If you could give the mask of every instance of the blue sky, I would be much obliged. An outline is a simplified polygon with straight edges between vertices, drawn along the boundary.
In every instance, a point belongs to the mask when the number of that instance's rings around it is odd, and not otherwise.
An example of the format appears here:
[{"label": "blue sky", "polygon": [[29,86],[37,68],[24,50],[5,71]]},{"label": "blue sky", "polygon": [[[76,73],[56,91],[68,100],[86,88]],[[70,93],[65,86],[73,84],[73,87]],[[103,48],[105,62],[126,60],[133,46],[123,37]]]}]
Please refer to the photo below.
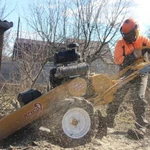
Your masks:
[{"label": "blue sky", "polygon": [[11,0],[10,4],[11,6],[11,10],[13,10],[14,8],[14,10],[7,18],[8,21],[12,21],[14,24],[14,28],[13,26],[14,30],[17,30],[18,18],[19,16],[20,18],[24,16],[24,10],[26,10],[27,9],[30,2],[32,2],[32,0]]},{"label": "blue sky", "polygon": [[[13,29],[12,27],[11,33],[13,38],[10,42],[11,47],[13,47],[14,41],[16,37],[16,34],[18,22],[18,17],[20,17],[21,19],[21,27],[20,27],[22,31],[25,30],[27,30],[26,27],[25,23],[23,23],[23,19],[21,18],[25,17],[27,16],[23,16],[28,13],[27,9],[28,9],[29,4],[33,3],[33,1],[37,3],[42,4],[43,0],[6,0],[8,1],[10,6],[9,9],[11,10],[15,9],[14,10],[7,18],[4,18],[9,21],[12,21],[14,24]],[[140,29],[141,33],[145,35],[148,28],[149,27],[150,29],[150,18],[149,11],[150,1],[148,0],[132,0],[136,3],[136,7],[133,8],[131,16],[137,20],[140,26]],[[28,30],[27,32],[22,34],[25,38],[28,34],[29,38],[30,36],[34,36],[34,33],[31,34],[31,32],[29,35]],[[68,2],[70,1],[72,0],[68,0]]]},{"label": "blue sky", "polygon": [[[27,11],[28,5],[34,1],[34,2],[39,3],[41,2],[41,4],[43,0],[8,0],[10,5],[11,5],[11,9],[15,8],[15,9],[7,18],[8,21],[13,21],[14,23],[14,25],[13,30],[17,30],[18,18],[19,17],[21,18],[22,30],[25,30],[26,28],[24,24],[23,25],[23,21],[22,17],[24,17],[24,14],[29,13]],[[150,1],[148,0],[132,0],[137,4],[135,8],[134,6],[133,12],[133,15],[134,17],[138,22],[139,23],[141,32],[144,33],[146,32],[147,28],[150,24],[150,18],[149,11]],[[24,12],[25,10],[25,13]]]},{"label": "blue sky", "polygon": [[136,4],[137,4],[135,8],[133,9],[135,18],[138,22],[139,23],[141,32],[145,33],[148,27],[149,29],[150,27],[150,17],[149,13],[150,15],[149,9],[150,11],[150,1],[148,0],[134,0]]},{"label": "blue sky", "polygon": [[[149,11],[150,1],[148,0],[133,0],[137,5],[133,10],[134,14],[133,15],[138,21],[140,25],[142,33],[143,32],[144,32],[148,24],[149,26],[150,22],[150,18]],[[15,9],[10,16],[6,17],[8,18],[6,19],[14,22],[14,28],[17,28],[18,16],[23,17],[24,15],[24,9],[25,11],[28,7],[28,5],[34,1],[34,2],[39,3],[41,2],[42,4],[42,0],[8,0],[11,6],[11,9],[15,8]],[[27,10],[26,13],[28,13]],[[22,19],[21,21],[23,21]]]},{"label": "blue sky", "polygon": [[24,31],[25,29],[25,27],[23,23],[23,19],[22,18],[26,16],[24,15],[28,13],[27,9],[28,9],[29,4],[32,4],[34,2],[39,3],[43,1],[44,0],[7,0],[9,1],[10,9],[10,10],[14,10],[13,11],[7,18],[8,21],[12,21],[14,24],[14,25],[13,29],[16,30],[17,30],[18,21],[18,17],[20,17],[20,20],[22,24]]}]

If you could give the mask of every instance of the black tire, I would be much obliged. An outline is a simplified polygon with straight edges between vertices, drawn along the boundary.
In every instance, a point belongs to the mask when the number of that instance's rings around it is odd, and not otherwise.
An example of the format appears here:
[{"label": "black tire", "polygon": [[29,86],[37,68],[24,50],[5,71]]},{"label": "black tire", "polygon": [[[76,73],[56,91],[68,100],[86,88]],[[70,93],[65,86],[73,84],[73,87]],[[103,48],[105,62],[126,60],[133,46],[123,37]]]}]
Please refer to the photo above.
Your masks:
[{"label": "black tire", "polygon": [[[46,128],[49,128],[51,131],[56,144],[62,147],[73,147],[85,144],[91,141],[92,139],[95,135],[97,130],[96,129],[95,118],[94,109],[91,103],[90,103],[86,100],[84,98],[75,97],[71,98],[67,98],[54,106],[54,110],[52,114],[49,115],[49,121],[44,123]],[[76,109],[80,109],[84,112],[85,111],[88,115],[90,119],[90,125],[89,129],[85,135],[82,136],[84,137],[75,138],[69,137],[64,131],[62,123],[64,115],[70,110],[74,110]],[[82,123],[82,121],[79,120],[80,123]],[[74,122],[72,122],[71,127],[73,123]],[[85,123],[84,125],[86,126]]]}]

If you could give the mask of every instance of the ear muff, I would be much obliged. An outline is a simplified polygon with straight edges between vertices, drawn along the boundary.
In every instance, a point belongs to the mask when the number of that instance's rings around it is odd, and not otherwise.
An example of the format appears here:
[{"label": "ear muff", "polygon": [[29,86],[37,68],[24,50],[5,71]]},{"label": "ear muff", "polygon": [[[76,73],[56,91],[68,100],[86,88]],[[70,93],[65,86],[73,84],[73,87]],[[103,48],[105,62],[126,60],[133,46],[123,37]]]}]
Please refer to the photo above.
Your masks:
[{"label": "ear muff", "polygon": [[137,38],[139,35],[139,30],[138,27],[135,31],[136,35]]},{"label": "ear muff", "polygon": [[136,39],[139,35],[139,29],[137,24],[134,29],[136,37]]}]

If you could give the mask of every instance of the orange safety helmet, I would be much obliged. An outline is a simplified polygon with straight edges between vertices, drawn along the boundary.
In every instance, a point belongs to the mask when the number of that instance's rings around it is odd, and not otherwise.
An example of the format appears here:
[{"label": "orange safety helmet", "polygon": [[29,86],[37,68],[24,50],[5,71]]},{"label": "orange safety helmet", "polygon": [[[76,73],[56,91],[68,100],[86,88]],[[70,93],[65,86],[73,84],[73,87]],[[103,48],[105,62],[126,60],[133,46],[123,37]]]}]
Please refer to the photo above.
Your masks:
[{"label": "orange safety helmet", "polygon": [[121,28],[120,27],[120,31],[124,40],[128,43],[130,43],[135,42],[139,34],[138,25],[136,21],[134,19],[130,18],[128,19],[126,19],[123,24]]}]

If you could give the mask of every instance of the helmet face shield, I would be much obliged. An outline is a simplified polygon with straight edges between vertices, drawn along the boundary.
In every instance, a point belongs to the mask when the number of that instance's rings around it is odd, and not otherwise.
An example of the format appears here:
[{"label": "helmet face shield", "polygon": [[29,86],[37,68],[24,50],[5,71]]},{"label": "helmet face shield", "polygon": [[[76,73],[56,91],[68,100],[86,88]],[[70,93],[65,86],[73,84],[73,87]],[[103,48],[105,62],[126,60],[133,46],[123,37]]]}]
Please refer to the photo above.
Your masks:
[{"label": "helmet face shield", "polygon": [[133,30],[127,33],[122,33],[121,32],[122,36],[126,42],[130,43],[135,42],[136,38],[137,38],[135,30]]}]

